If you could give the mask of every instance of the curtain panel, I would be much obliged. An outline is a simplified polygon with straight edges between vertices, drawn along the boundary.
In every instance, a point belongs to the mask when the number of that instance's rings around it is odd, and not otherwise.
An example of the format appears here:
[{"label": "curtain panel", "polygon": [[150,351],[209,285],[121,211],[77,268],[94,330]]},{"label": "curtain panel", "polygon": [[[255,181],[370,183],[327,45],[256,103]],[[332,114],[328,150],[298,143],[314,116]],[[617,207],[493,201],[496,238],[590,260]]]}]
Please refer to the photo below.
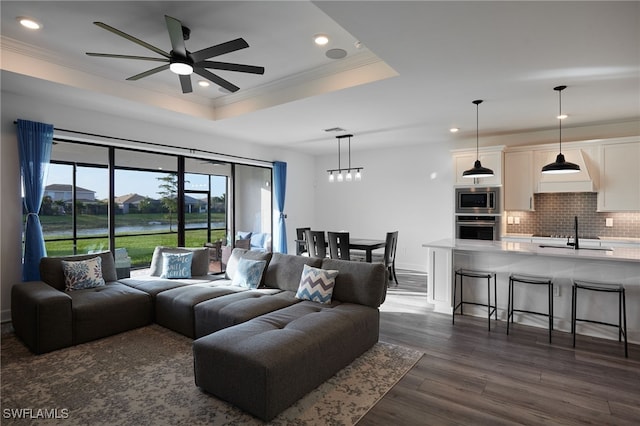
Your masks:
[{"label": "curtain panel", "polygon": [[287,163],[276,161],[273,168],[274,178],[274,197],[276,202],[277,212],[277,217],[276,238],[274,238],[274,251],[287,254],[287,241],[285,220],[286,216],[284,212],[286,187],[286,181]]},{"label": "curtain panel", "polygon": [[40,279],[39,266],[40,259],[46,256],[46,251],[41,223],[38,215],[44,194],[44,190],[51,153],[54,125],[18,119],[17,125],[20,165],[24,191],[24,206],[27,212],[24,227],[24,247],[22,271],[22,281],[34,281]]}]

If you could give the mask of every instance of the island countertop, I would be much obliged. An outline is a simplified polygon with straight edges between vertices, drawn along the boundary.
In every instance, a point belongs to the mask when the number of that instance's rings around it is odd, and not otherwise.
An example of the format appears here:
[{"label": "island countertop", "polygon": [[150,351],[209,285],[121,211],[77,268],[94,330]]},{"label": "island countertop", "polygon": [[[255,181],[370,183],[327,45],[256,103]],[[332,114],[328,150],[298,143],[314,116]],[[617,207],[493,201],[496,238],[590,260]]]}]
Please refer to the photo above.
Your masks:
[{"label": "island countertop", "polygon": [[569,259],[582,259],[622,261],[631,262],[640,262],[640,246],[636,247],[614,247],[609,250],[595,249],[587,247],[576,250],[558,245],[558,247],[542,247],[537,243],[502,241],[468,240],[464,239],[443,239],[432,242],[423,244],[422,247],[433,248],[441,248],[462,251],[508,253],[538,256],[542,256],[563,257]]}]

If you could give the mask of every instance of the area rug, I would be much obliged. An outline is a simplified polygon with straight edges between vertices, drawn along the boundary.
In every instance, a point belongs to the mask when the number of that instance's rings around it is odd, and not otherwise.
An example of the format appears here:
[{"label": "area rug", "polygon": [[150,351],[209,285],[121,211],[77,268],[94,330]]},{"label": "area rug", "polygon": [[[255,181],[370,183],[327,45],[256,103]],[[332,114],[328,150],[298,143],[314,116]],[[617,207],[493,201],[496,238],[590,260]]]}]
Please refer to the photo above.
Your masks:
[{"label": "area rug", "polygon": [[[192,351],[192,340],[157,325],[151,325],[115,336],[38,356],[32,355],[13,333],[3,333],[1,344],[1,380],[2,424],[18,424],[165,425],[187,424],[192,425],[264,425],[261,421],[227,403],[201,391],[194,383]],[[421,357],[423,353],[404,347],[380,342],[322,385],[308,394],[269,423],[275,425],[353,425],[409,371]]]}]

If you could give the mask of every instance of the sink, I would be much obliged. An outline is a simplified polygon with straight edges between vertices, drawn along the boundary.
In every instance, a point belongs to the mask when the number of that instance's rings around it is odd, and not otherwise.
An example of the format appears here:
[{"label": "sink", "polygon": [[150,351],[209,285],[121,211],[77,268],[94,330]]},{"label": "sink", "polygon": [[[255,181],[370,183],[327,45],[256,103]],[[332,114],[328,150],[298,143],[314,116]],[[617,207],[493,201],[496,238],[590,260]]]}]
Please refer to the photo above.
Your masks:
[{"label": "sink", "polygon": [[[574,250],[573,246],[560,245],[544,244],[540,244],[539,247],[542,248],[558,248]],[[613,248],[607,247],[581,247],[577,249],[580,250],[586,250],[605,251],[613,251]]]}]

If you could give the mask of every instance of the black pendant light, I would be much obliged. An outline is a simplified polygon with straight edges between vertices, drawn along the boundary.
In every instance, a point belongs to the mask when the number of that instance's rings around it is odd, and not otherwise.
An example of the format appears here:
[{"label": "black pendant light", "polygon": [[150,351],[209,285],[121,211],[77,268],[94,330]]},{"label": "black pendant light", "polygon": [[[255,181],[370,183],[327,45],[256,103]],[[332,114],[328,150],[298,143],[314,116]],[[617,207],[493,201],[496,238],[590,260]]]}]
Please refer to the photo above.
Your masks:
[{"label": "black pendant light", "polygon": [[475,100],[471,102],[476,105],[476,117],[477,121],[476,140],[476,160],[474,164],[474,167],[470,169],[463,172],[463,177],[468,178],[477,178],[490,177],[494,175],[494,172],[490,169],[483,167],[479,159],[479,153],[478,142],[479,138],[478,121],[478,105],[484,101],[481,100]]},{"label": "black pendant light", "polygon": [[562,115],[561,92],[568,86],[560,86],[554,87],[554,90],[558,91],[559,99],[559,113],[558,117],[559,123],[559,140],[560,148],[559,153],[556,158],[555,162],[545,165],[542,169],[542,173],[547,174],[563,174],[576,173],[580,171],[579,165],[566,161],[561,149],[562,137]]}]

